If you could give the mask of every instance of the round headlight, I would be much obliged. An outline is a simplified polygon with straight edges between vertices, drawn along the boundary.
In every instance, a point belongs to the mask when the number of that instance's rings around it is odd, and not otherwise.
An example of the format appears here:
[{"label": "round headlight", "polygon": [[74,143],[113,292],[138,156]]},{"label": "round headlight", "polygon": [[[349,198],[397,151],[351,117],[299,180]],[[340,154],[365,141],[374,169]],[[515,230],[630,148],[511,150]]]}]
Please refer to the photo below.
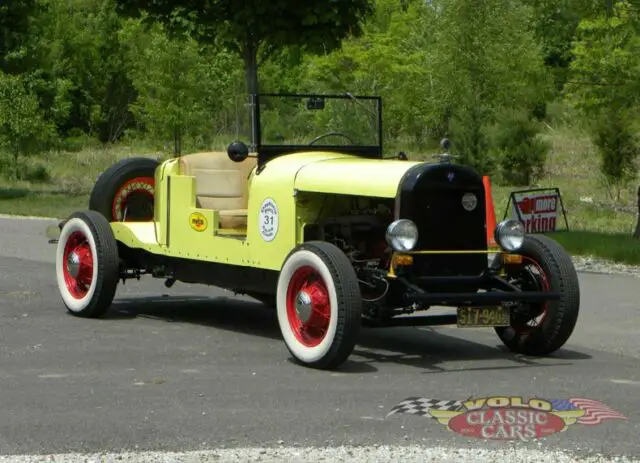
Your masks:
[{"label": "round headlight", "polygon": [[391,223],[388,227],[386,233],[386,242],[396,251],[411,251],[415,246],[418,239],[418,229],[414,222],[407,219],[401,219]]},{"label": "round headlight", "polygon": [[498,224],[496,227],[494,235],[495,240],[505,251],[512,252],[518,250],[524,242],[525,232],[523,224],[519,221],[508,219]]}]

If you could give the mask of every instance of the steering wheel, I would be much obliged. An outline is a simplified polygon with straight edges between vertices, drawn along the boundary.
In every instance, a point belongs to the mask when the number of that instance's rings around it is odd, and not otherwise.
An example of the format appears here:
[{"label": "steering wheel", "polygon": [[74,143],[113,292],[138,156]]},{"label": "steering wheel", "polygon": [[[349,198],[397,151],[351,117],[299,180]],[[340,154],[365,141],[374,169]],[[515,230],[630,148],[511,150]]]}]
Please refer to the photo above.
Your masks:
[{"label": "steering wheel", "polygon": [[317,137],[312,140],[308,145],[312,145],[318,141],[326,137],[333,136],[340,136],[346,138],[353,145],[353,141],[346,134],[339,132],[330,132],[325,134],[324,134]]}]

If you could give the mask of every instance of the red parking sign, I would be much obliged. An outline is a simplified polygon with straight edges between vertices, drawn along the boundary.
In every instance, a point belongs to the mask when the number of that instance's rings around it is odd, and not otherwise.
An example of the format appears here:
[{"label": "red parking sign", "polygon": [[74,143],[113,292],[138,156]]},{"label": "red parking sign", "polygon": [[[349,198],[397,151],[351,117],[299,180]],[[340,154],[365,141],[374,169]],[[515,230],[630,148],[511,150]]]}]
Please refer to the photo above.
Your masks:
[{"label": "red parking sign", "polygon": [[[562,212],[566,226],[568,230],[568,224],[566,218],[566,214],[563,207],[559,189],[555,188],[552,189],[541,189],[522,191],[517,191],[511,193],[509,202],[511,206],[511,218],[519,220],[523,223],[526,233],[545,233],[557,231],[557,224]],[[509,204],[506,209],[509,210]]]}]

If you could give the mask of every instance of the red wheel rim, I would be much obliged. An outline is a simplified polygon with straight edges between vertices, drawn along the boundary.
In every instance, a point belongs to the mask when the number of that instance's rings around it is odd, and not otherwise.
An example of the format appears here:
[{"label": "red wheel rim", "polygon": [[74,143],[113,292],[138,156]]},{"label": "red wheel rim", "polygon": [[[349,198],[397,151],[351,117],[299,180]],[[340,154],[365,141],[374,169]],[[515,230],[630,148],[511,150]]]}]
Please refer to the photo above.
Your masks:
[{"label": "red wheel rim", "polygon": [[84,233],[79,231],[75,231],[69,237],[65,245],[62,264],[65,283],[68,291],[74,298],[81,299],[85,297],[91,285],[93,278],[93,257],[91,247]]},{"label": "red wheel rim", "polygon": [[[520,325],[520,324],[512,326],[515,332],[522,334],[530,333],[540,327],[547,317],[548,311],[548,302],[542,303],[540,312],[533,318],[529,320],[524,324]],[[524,261],[528,261],[527,266],[531,266],[535,272],[534,277],[536,281],[540,286],[540,291],[549,291],[550,287],[546,273],[536,261],[526,256],[522,256]]]},{"label": "red wheel rim", "polygon": [[112,216],[115,221],[149,221],[153,219],[153,205],[155,180],[151,177],[137,177],[128,181],[119,188],[114,198],[112,206]]},{"label": "red wheel rim", "polygon": [[326,336],[330,322],[331,306],[329,294],[326,284],[316,270],[308,265],[296,270],[290,280],[287,291],[286,302],[287,315],[290,327],[297,340],[306,347],[314,347],[320,344]]}]

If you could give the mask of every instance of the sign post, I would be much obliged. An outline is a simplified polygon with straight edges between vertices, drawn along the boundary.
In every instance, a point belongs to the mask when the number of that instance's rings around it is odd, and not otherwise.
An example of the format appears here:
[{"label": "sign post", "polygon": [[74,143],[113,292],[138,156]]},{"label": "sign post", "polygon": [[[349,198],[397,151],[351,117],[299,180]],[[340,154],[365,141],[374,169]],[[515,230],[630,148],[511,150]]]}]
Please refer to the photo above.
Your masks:
[{"label": "sign post", "polygon": [[[505,219],[511,209],[511,218],[516,219],[522,222],[525,228],[526,233],[536,234],[537,233],[545,233],[559,231],[557,227],[558,219],[564,219],[566,228],[564,230],[569,230],[568,222],[565,209],[562,200],[559,188],[539,188],[541,189],[523,190],[511,192],[504,217]],[[558,217],[561,210],[563,217]]]}]

